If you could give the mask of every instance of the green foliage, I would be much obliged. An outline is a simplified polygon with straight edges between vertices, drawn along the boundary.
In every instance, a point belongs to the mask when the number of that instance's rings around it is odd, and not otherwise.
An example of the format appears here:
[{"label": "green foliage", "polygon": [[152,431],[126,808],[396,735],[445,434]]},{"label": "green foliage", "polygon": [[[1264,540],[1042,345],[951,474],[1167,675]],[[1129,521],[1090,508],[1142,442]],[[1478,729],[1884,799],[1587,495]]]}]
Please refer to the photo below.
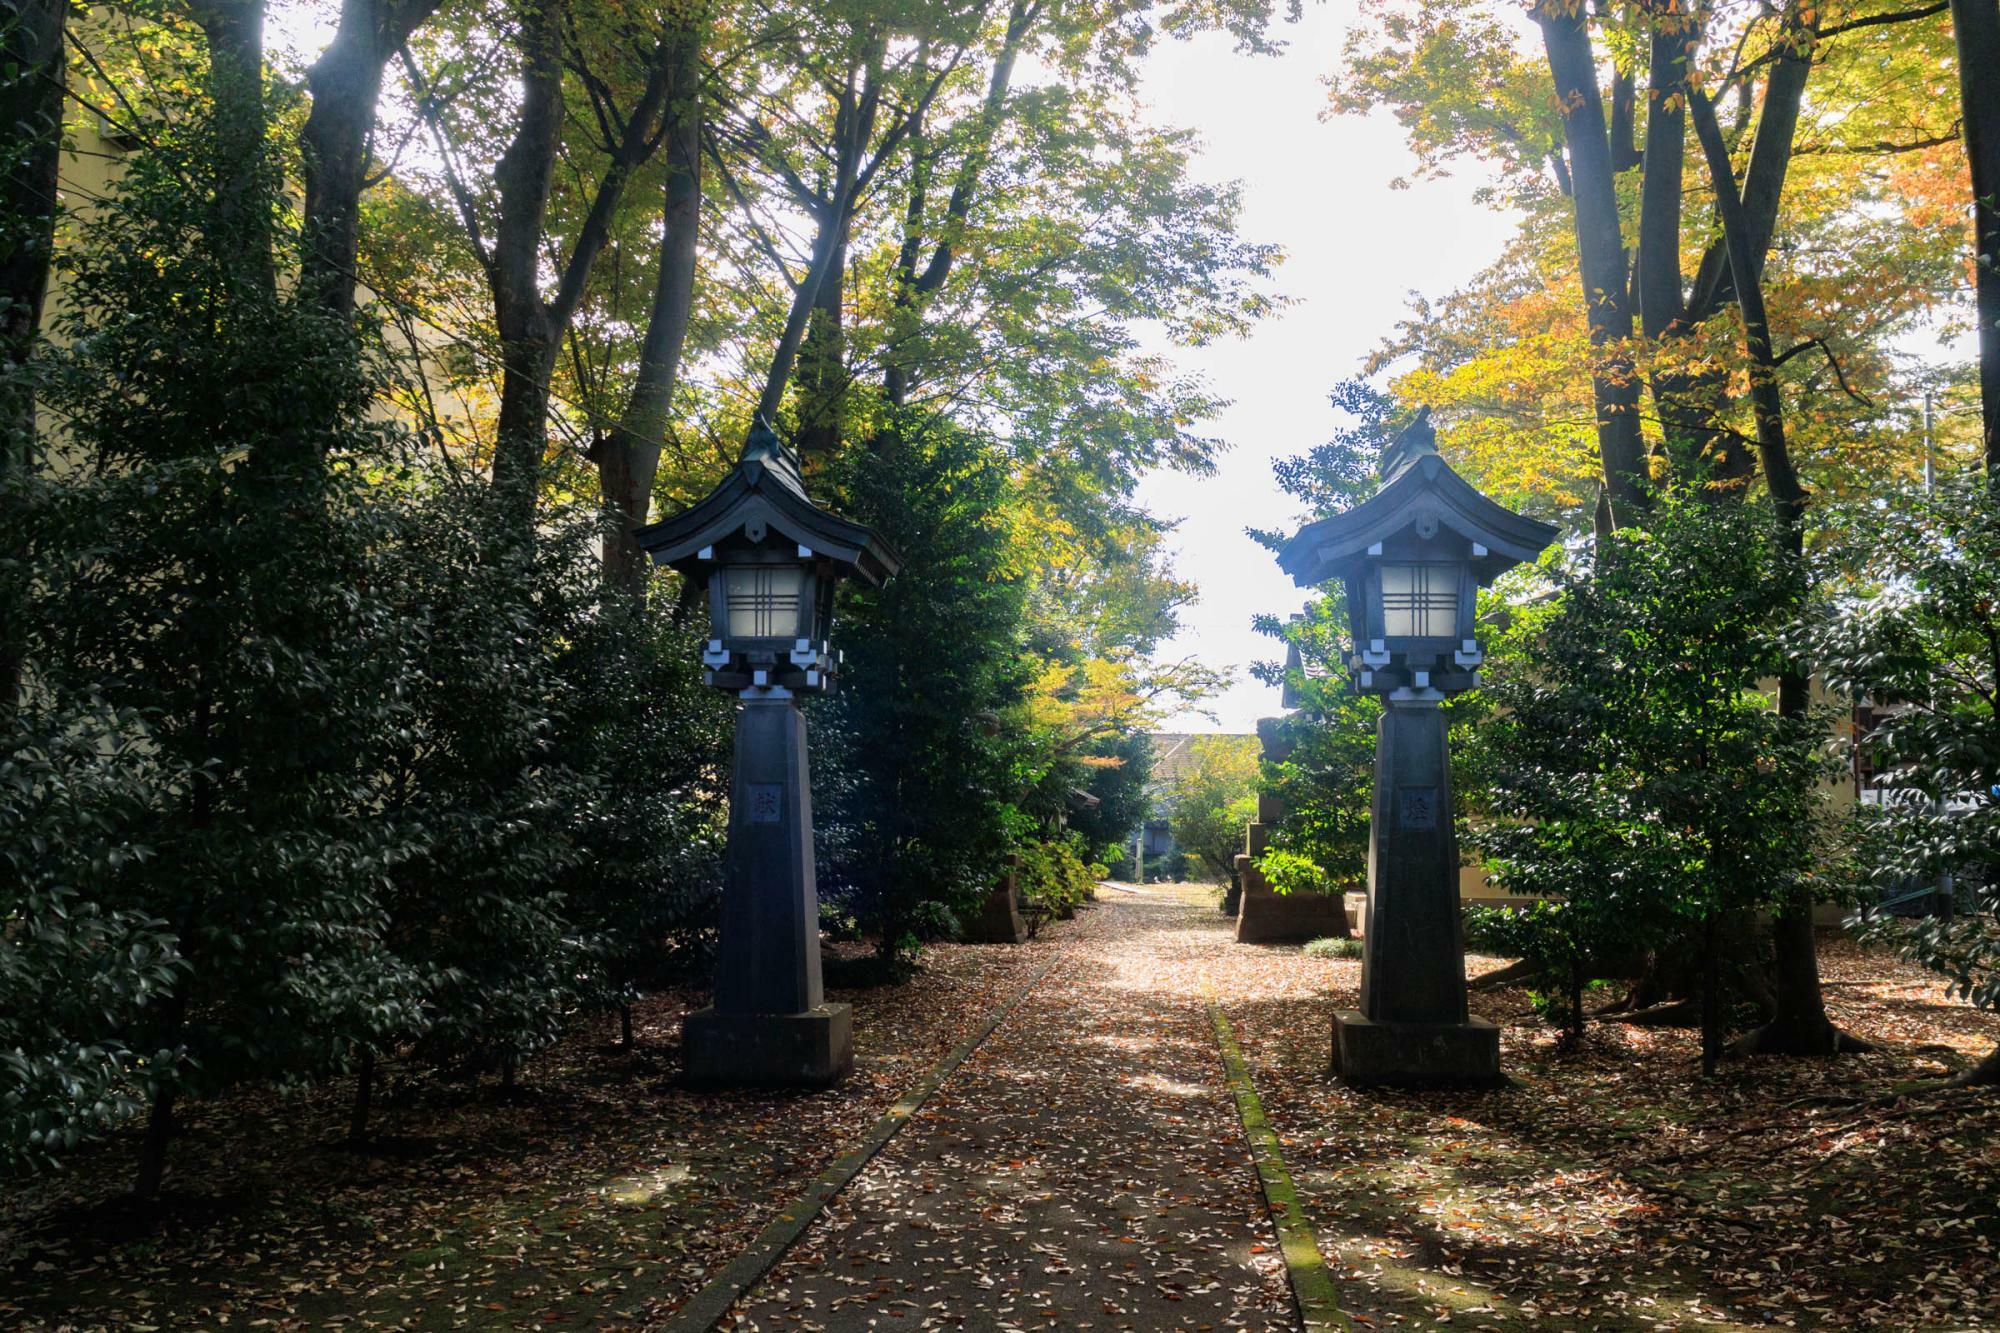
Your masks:
[{"label": "green foliage", "polygon": [[1600,905],[1588,899],[1544,899],[1506,907],[1470,907],[1465,914],[1466,945],[1496,956],[1520,959],[1534,964],[1540,983],[1530,989],[1530,999],[1538,1015],[1550,1025],[1562,1028],[1569,1041],[1580,1039],[1587,1021],[1581,998],[1593,979],[1592,967],[1599,959],[1588,950],[1603,946],[1611,939],[1605,923],[1588,915]]},{"label": "green foliage", "polygon": [[136,1111],[145,1092],[149,1068],[173,1062],[173,1050],[133,1049],[127,1037],[142,1011],[171,991],[182,971],[175,935],[164,920],[148,914],[143,879],[156,853],[153,842],[171,833],[157,812],[171,806],[171,791],[185,783],[146,742],[141,718],[100,707],[61,712],[30,704],[12,715],[0,767],[0,990],[0,1168],[11,1172],[44,1164]]},{"label": "green foliage", "polygon": [[845,456],[840,478],[849,516],[870,524],[905,560],[903,571],[880,589],[855,589],[845,604],[839,640],[853,685],[814,705],[814,797],[822,893],[878,932],[884,953],[893,953],[920,935],[947,933],[956,914],[973,908],[989,889],[1011,844],[1010,801],[1023,783],[1018,738],[1002,729],[1002,712],[1018,705],[1027,679],[1018,651],[1027,590],[1011,568],[1010,491],[1005,464],[989,441],[913,410],[868,447]]},{"label": "green foliage", "polygon": [[626,1004],[648,987],[681,978],[706,961],[717,909],[733,714],[728,698],[703,683],[699,657],[706,635],[705,609],[678,602],[676,583],[652,581],[638,599],[592,593],[559,668],[567,705],[554,748],[564,765],[595,777],[596,798],[574,810],[571,836],[585,854],[565,882],[566,900],[595,960],[584,998],[594,1004]]},{"label": "green foliage", "polygon": [[1147,787],[1151,779],[1153,750],[1148,733],[1136,728],[1110,736],[1090,746],[1084,758],[1089,766],[1084,791],[1097,802],[1069,813],[1069,828],[1079,834],[1097,858],[1111,860],[1124,856],[1129,864],[1132,839],[1148,809]]},{"label": "green foliage", "polygon": [[1322,959],[1356,959],[1362,956],[1365,946],[1361,939],[1350,937],[1322,937],[1307,942],[1303,947],[1305,956]]},{"label": "green foliage", "polygon": [[1757,684],[1786,665],[1776,633],[1797,603],[1802,571],[1772,554],[1769,517],[1758,506],[1663,496],[1647,530],[1624,530],[1598,545],[1593,558],[1550,559],[1544,569],[1558,587],[1548,605],[1523,616],[1493,654],[1490,690],[1497,713],[1480,731],[1474,762],[1489,786],[1490,817],[1473,830],[1492,880],[1507,891],[1548,900],[1508,923],[1516,945],[1566,978],[1573,1001],[1564,1012],[1574,1031],[1582,1022],[1576,998],[1598,963],[1652,947],[1695,958],[1712,973],[1724,919],[1783,903],[1794,885],[1810,878],[1821,825],[1815,785],[1827,770],[1820,719],[1782,717]]},{"label": "green foliage", "polygon": [[1024,842],[1016,849],[1018,888],[1035,926],[1048,917],[1067,919],[1091,897],[1097,884],[1106,876],[1105,867],[1090,860],[1083,838],[1073,834],[1056,840]]},{"label": "green foliage", "polygon": [[1885,800],[1857,809],[1857,870],[1875,892],[1902,892],[1952,873],[1973,898],[1972,912],[1912,921],[1863,916],[1868,933],[1894,943],[1907,957],[1948,977],[1954,992],[1982,1009],[2000,1008],[2000,705],[2000,496],[1976,473],[1944,479],[1935,493],[1904,491],[1857,513],[1850,535],[1863,555],[1849,595],[1809,634],[1810,650],[1831,688],[1871,702],[1881,719],[1861,741],[1875,763]]},{"label": "green foliage", "polygon": [[65,424],[63,468],[23,481],[13,493],[22,522],[29,686],[9,713],[0,776],[0,847],[9,868],[0,913],[0,1160],[38,1165],[153,1099],[157,1108],[236,1085],[321,1078],[363,1058],[412,1053],[453,1066],[510,1068],[555,1037],[578,1007],[627,1001],[710,929],[726,704],[699,685],[694,635],[662,585],[638,602],[599,583],[594,514],[559,506],[532,547],[518,542],[486,485],[453,472],[411,466],[411,443],[378,410],[395,391],[368,332],[294,298],[252,259],[284,217],[217,208],[219,155],[197,105],[161,129],[65,254],[64,347],[46,354],[45,401]]},{"label": "green foliage", "polygon": [[1275,892],[1282,894],[1328,892],[1328,880],[1321,864],[1312,858],[1287,848],[1274,846],[1265,850],[1256,860],[1257,869]]},{"label": "green foliage", "polygon": [[1255,738],[1236,736],[1203,736],[1190,739],[1186,761],[1166,787],[1163,796],[1172,840],[1210,880],[1226,880],[1243,845],[1245,825],[1255,819],[1258,776],[1258,747]]},{"label": "green foliage", "polygon": [[1288,682],[1281,667],[1269,667],[1260,672],[1268,680],[1288,686],[1297,704],[1293,712],[1277,723],[1285,757],[1263,762],[1263,782],[1286,812],[1259,864],[1278,891],[1351,891],[1365,886],[1369,848],[1376,726],[1381,706],[1376,698],[1353,691],[1341,656],[1348,637],[1344,599],[1336,595],[1311,600],[1301,617],[1282,625],[1265,616],[1258,627],[1297,648],[1310,669],[1293,671]]},{"label": "green foliage", "polygon": [[397,600],[409,618],[400,675],[412,684],[409,719],[385,758],[386,821],[408,831],[412,845],[390,874],[387,943],[424,981],[421,1008],[370,1034],[372,1045],[418,1040],[429,1059],[479,1068],[512,1063],[553,1041],[573,1005],[588,958],[586,940],[568,910],[565,887],[586,865],[573,820],[603,794],[593,775],[564,764],[556,746],[570,703],[562,680],[563,644],[576,630],[588,591],[583,571],[554,555],[564,544],[549,541],[528,549],[509,539],[507,515],[488,490],[440,478],[413,491],[384,560]]},{"label": "green foliage", "polygon": [[[393,434],[371,417],[376,383],[342,323],[291,301],[251,262],[270,222],[255,205],[219,206],[227,163],[192,110],[130,163],[113,200],[94,213],[81,243],[64,252],[63,351],[52,356],[46,399],[65,424],[72,471],[33,486],[27,503],[35,571],[30,675],[60,711],[102,703],[130,719],[173,783],[157,784],[132,841],[158,849],[119,910],[167,925],[183,966],[123,1030],[132,1048],[177,1052],[149,1072],[155,1093],[214,1091],[244,1077],[301,1077],[329,1066],[371,1015],[414,1004],[417,978],[377,954],[387,873],[407,851],[401,826],[377,817],[379,740],[407,725],[407,706],[397,679],[399,617],[373,577],[372,552],[389,521],[360,468],[386,451]],[[276,197],[265,179],[244,196]]]},{"label": "green foliage", "polygon": [[[1253,670],[1261,681],[1287,689],[1295,710],[1277,724],[1284,758],[1264,761],[1262,781],[1286,812],[1259,866],[1278,891],[1347,891],[1365,886],[1378,700],[1351,690],[1344,655],[1349,636],[1344,595],[1331,587],[1309,601],[1302,613],[1285,623],[1265,614],[1253,622],[1257,631],[1297,651],[1301,667],[1291,670],[1278,663],[1259,663]],[[1397,429],[1393,401],[1361,379],[1339,382],[1329,394],[1330,403],[1349,418],[1325,444],[1273,464],[1280,487],[1315,519],[1341,512],[1374,492],[1378,457]],[[1252,531],[1250,536],[1275,552],[1290,534]]]}]

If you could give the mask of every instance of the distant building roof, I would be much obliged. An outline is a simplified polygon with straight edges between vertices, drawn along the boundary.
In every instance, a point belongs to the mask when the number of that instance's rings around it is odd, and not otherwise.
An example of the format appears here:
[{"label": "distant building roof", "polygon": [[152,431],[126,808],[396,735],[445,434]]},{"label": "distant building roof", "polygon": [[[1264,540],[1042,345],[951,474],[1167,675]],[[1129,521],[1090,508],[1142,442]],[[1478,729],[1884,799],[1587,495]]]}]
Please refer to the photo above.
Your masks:
[{"label": "distant building roof", "polygon": [[1171,733],[1159,732],[1151,734],[1152,762],[1151,783],[1156,786],[1164,785],[1193,765],[1194,759],[1193,741],[1206,739],[1229,739],[1238,740],[1254,745],[1258,739],[1254,733]]}]

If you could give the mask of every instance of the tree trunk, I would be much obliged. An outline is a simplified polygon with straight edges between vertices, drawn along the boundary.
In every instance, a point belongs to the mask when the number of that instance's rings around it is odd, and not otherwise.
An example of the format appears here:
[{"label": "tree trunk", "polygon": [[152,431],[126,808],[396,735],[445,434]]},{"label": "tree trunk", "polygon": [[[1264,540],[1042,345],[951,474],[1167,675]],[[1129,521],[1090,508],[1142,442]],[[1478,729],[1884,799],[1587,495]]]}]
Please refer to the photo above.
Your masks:
[{"label": "tree trunk", "polygon": [[1621,173],[1641,164],[1644,156],[1636,140],[1636,75],[1629,66],[1622,63],[1613,70],[1609,129],[1611,160],[1614,173]]},{"label": "tree trunk", "polygon": [[660,141],[653,129],[666,101],[674,46],[664,39],[653,51],[646,87],[625,118],[558,279],[554,297],[544,301],[540,288],[548,207],[566,111],[563,95],[563,29],[568,17],[567,0],[528,0],[519,36],[524,56],[521,105],[516,131],[494,172],[500,202],[493,248],[486,265],[502,352],[502,386],[491,481],[519,541],[531,543],[547,435],[550,381],[562,337],[573,320],[595,261],[607,244],[626,183]]},{"label": "tree trunk", "polygon": [[[1642,333],[1662,349],[1695,331],[1687,319],[1681,262],[1681,233],[1689,69],[1701,36],[1700,19],[1670,0],[1651,13],[1647,130],[1644,151],[1634,284]],[[1664,453],[1670,473],[1680,480],[1728,480],[1742,471],[1723,457],[1730,435],[1717,428],[1723,376],[1672,367],[1670,356],[1649,378],[1655,413],[1661,425]]]},{"label": "tree trunk", "polygon": [[[1776,362],[1771,345],[1756,245],[1711,101],[1697,92],[1690,103],[1712,184],[1743,328],[1760,462],[1780,521],[1781,556],[1794,560],[1803,559],[1804,518],[1809,499],[1789,455]],[[1772,1053],[1829,1055],[1865,1045],[1835,1029],[1826,1014],[1817,961],[1810,894],[1802,887],[1793,887],[1778,906],[1772,935],[1776,959],[1774,1011],[1771,1021],[1739,1042],[1739,1050]],[[1803,674],[1788,671],[1779,678],[1779,713],[1786,718],[1804,720],[1809,705],[1808,680]]]},{"label": "tree trunk", "polygon": [[1987,1087],[2000,1086],[2000,1045],[1996,1045],[1995,1049],[1976,1065],[1962,1072],[1950,1081],[1954,1087]]},{"label": "tree trunk", "polygon": [[1717,1071],[1722,1049],[1723,1026],[1720,969],[1716,954],[1716,930],[1715,919],[1712,912],[1704,922],[1703,935],[1704,948],[1701,975],[1701,1055],[1703,1076],[1712,1077]]},{"label": "tree trunk", "polygon": [[336,34],[320,58],[306,72],[312,107],[300,132],[304,179],[303,246],[300,283],[303,294],[326,310],[345,317],[354,311],[360,198],[367,183],[370,136],[375,125],[385,63],[438,6],[441,0],[343,0]]},{"label": "tree trunk", "polygon": [[606,536],[603,556],[606,584],[633,593],[645,584],[646,560],[630,533],[648,519],[652,490],[691,317],[699,238],[701,128],[702,124],[701,28],[691,27],[673,36],[664,143],[666,171],[663,238],[654,296],[633,389],[617,426],[600,446],[597,461],[602,501],[617,527]]},{"label": "tree trunk", "polygon": [[[27,367],[37,348],[54,247],[65,70],[63,40],[69,5],[63,0],[9,0],[0,11],[0,123],[11,127],[9,140],[0,151],[7,200],[0,238],[0,341],[4,341],[4,364],[0,370],[0,534],[0,564],[23,569],[27,555],[23,526],[12,513],[19,500],[12,487],[33,472],[38,403]],[[20,578],[11,572],[0,581],[0,722],[12,714],[18,694],[24,650]]]},{"label": "tree trunk", "polygon": [[1662,339],[1678,323],[1684,310],[1680,250],[1681,203],[1685,152],[1685,108],[1689,69],[1700,34],[1699,21],[1671,1],[1652,10],[1647,130],[1644,150],[1636,262],[1636,282],[1641,328],[1649,339]]},{"label": "tree trunk", "polygon": [[[791,379],[812,314],[818,306],[823,285],[840,258],[862,171],[861,161],[873,134],[881,93],[877,80],[881,51],[876,43],[865,56],[865,76],[858,92],[854,81],[859,69],[850,69],[847,86],[839,98],[833,137],[833,169],[830,193],[818,202],[813,250],[805,278],[796,286],[787,318],[773,354],[752,423],[774,424]],[[921,103],[906,119],[901,130],[905,133],[921,121]]]},{"label": "tree trunk", "polygon": [[133,1194],[140,1199],[154,1199],[159,1194],[166,1170],[168,1150],[174,1133],[174,1110],[177,1093],[169,1087],[155,1091],[150,1108],[133,1186]]},{"label": "tree trunk", "polygon": [[268,291],[276,291],[267,202],[265,150],[266,113],[263,72],[265,7],[262,0],[196,0],[190,11],[205,35],[209,51],[210,92],[214,100],[216,154],[213,209],[214,231],[210,241],[232,250],[231,259]]},{"label": "tree trunk", "polygon": [[1631,522],[1645,506],[1648,482],[1639,418],[1639,381],[1625,344],[1634,331],[1628,301],[1628,265],[1622,240],[1613,164],[1586,12],[1580,0],[1546,0],[1535,10],[1560,105],[1572,181],[1574,222],[1590,339],[1595,352],[1592,375],[1601,463],[1613,525]]},{"label": "tree trunk", "polygon": [[376,1055],[372,1049],[363,1049],[357,1070],[355,1090],[350,1109],[347,1139],[353,1146],[367,1143],[376,1069]]},{"label": "tree trunk", "polygon": [[921,330],[924,304],[947,281],[960,247],[980,178],[989,157],[993,140],[1004,117],[1013,74],[1025,36],[1043,10],[1039,3],[1030,8],[1029,0],[1012,0],[1002,45],[991,70],[976,132],[960,163],[931,258],[919,269],[928,183],[928,163],[924,157],[920,119],[912,126],[911,194],[897,270],[897,284],[888,346],[884,349],[884,386],[890,404],[903,406],[918,375],[917,357],[909,347]]},{"label": "tree trunk", "polygon": [[847,382],[844,329],[844,303],[848,230],[844,226],[836,242],[835,251],[819,288],[800,353],[798,408],[799,426],[794,442],[799,453],[830,453],[838,448],[841,436],[841,418]]},{"label": "tree trunk", "polygon": [[630,1004],[619,1004],[618,1011],[620,1030],[620,1045],[626,1052],[634,1048],[635,1040],[633,1014]]},{"label": "tree trunk", "polygon": [[563,118],[561,51],[565,0],[526,0],[518,37],[523,53],[521,104],[516,130],[494,171],[500,211],[488,275],[502,357],[502,383],[491,482],[519,538],[531,540],[546,437],[549,383],[557,348],[557,334],[539,290],[544,225]]},{"label": "tree trunk", "polygon": [[791,309],[774,351],[753,422],[773,423],[788,386],[810,318],[817,305],[819,292],[840,251],[838,240],[847,223],[846,212],[852,189],[853,155],[842,153],[839,176],[847,178],[844,186],[837,177],[835,192],[836,203],[822,209],[816,232],[814,252],[806,277],[795,292]]},{"label": "tree trunk", "polygon": [[1568,989],[1569,1012],[1566,1027],[1569,1041],[1572,1046],[1580,1045],[1585,1034],[1587,1020],[1583,1005],[1583,995],[1585,984],[1584,968],[1581,959],[1573,958],[1569,966]]},{"label": "tree trunk", "polygon": [[1989,484],[2000,489],[2000,5],[1993,0],[1950,0],[1956,44],[1964,140],[1971,173],[1974,202],[1976,313],[1978,318],[1983,454]]}]

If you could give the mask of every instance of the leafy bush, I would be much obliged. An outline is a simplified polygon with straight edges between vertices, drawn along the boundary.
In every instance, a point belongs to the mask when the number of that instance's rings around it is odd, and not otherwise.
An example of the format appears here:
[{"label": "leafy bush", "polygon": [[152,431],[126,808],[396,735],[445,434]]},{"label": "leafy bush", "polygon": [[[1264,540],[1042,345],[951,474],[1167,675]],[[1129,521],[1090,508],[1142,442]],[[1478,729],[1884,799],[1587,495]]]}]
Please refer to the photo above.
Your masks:
[{"label": "leafy bush", "polygon": [[1546,901],[1487,928],[1511,934],[1511,950],[1544,962],[1565,998],[1551,1007],[1577,1036],[1583,1027],[1582,992],[1604,963],[1654,949],[1694,962],[1704,979],[1704,1054],[1711,1068],[1721,1049],[1723,924],[1784,903],[1812,870],[1821,834],[1817,784],[1827,771],[1820,720],[1781,716],[1757,684],[1786,664],[1778,635],[1797,603],[1802,570],[1774,555],[1769,516],[1755,506],[1662,496],[1642,529],[1626,529],[1599,544],[1592,558],[1549,563],[1559,594],[1494,653],[1490,693],[1497,713],[1479,732],[1476,759],[1488,782],[1491,818],[1473,829],[1493,882],[1510,892]]},{"label": "leafy bush", "polygon": [[174,1050],[134,1048],[132,1031],[141,1013],[170,994],[185,966],[169,923],[150,912],[141,881],[167,828],[156,816],[184,782],[146,740],[141,718],[101,707],[57,712],[31,704],[14,712],[0,741],[0,949],[0,1169],[10,1172],[51,1163],[56,1156],[135,1113],[144,1104],[152,1068],[172,1068]]},{"label": "leafy bush", "polygon": [[1067,919],[1093,895],[1096,885],[1106,876],[1105,866],[1087,860],[1087,848],[1081,836],[1073,834],[1059,840],[1026,843],[1018,849],[1017,883],[1022,897],[1038,918]]},{"label": "leafy bush", "polygon": [[1364,944],[1359,938],[1351,937],[1321,937],[1308,942],[1302,947],[1305,956],[1322,959],[1356,959],[1361,957],[1364,951]]},{"label": "leafy bush", "polygon": [[1270,847],[1254,863],[1275,892],[1282,894],[1299,893],[1331,893],[1323,866],[1317,861],[1296,851],[1281,847]]},{"label": "leafy bush", "polygon": [[[1974,898],[1972,912],[1911,922],[1871,913],[1859,918],[1865,934],[1890,942],[1907,957],[1947,977],[1954,992],[1979,1008],[2000,1010],[2000,706],[2000,492],[1974,474],[1945,480],[1934,494],[1905,492],[1887,506],[1862,511],[1854,531],[1864,554],[1853,594],[1811,635],[1812,649],[1830,687],[1873,701],[1881,720],[1861,742],[1874,759],[1889,800],[1857,809],[1857,868],[1876,894],[1899,892],[1953,873]],[[1983,1064],[1983,1079],[2000,1079],[2000,1049]]]},{"label": "leafy bush", "polygon": [[1177,848],[1195,860],[1200,872],[1211,881],[1227,881],[1232,870],[1234,857],[1242,851],[1245,825],[1255,818],[1259,766],[1257,741],[1248,737],[1220,735],[1193,738],[1187,742],[1188,754],[1167,785],[1164,794],[1171,837]]}]

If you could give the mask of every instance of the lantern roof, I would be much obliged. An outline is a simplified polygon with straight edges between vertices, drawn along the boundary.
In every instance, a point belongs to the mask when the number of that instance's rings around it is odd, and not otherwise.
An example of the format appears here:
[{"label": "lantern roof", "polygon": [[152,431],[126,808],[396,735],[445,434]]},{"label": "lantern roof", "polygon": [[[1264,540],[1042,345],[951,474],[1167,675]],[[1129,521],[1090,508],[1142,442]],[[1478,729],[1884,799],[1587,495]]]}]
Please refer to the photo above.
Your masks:
[{"label": "lantern roof", "polygon": [[758,544],[772,539],[806,548],[816,557],[831,561],[846,573],[877,587],[900,568],[901,558],[868,527],[846,520],[813,503],[806,493],[796,457],[761,420],[750,433],[738,463],[714,490],[681,513],[633,532],[635,540],[655,562],[688,574],[713,561],[710,549],[741,532]]},{"label": "lantern roof", "polygon": [[1482,585],[1512,566],[1534,559],[1559,533],[1556,527],[1509,510],[1468,484],[1439,455],[1427,406],[1384,450],[1380,462],[1381,485],[1373,495],[1341,513],[1306,525],[1285,544],[1277,563],[1302,587],[1314,587],[1348,573],[1378,544],[1420,524],[1450,529],[1485,552],[1470,560]]}]

